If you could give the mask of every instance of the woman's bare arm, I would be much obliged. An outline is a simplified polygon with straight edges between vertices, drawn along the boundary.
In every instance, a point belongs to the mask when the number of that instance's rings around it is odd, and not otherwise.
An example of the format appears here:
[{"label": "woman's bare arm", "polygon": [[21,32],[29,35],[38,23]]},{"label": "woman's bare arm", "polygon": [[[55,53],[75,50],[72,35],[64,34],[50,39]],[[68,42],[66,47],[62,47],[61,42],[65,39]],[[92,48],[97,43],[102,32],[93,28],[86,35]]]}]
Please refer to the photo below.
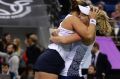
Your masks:
[{"label": "woman's bare arm", "polygon": [[[89,26],[85,26],[87,25],[83,24],[83,22],[81,22],[79,18],[75,17],[72,17],[73,22],[72,20],[73,24],[73,28],[81,37],[84,41],[85,42],[86,41],[88,45],[92,43],[94,41],[95,37],[96,29],[96,25],[91,23],[89,23]],[[96,17],[99,12],[98,10],[92,10],[94,11],[90,13],[90,19],[96,19]]]},{"label": "woman's bare arm", "polygon": [[51,41],[55,43],[59,43],[66,44],[72,43],[78,41],[82,40],[81,39],[81,37],[76,33],[66,36],[53,36],[53,34],[50,38]]}]

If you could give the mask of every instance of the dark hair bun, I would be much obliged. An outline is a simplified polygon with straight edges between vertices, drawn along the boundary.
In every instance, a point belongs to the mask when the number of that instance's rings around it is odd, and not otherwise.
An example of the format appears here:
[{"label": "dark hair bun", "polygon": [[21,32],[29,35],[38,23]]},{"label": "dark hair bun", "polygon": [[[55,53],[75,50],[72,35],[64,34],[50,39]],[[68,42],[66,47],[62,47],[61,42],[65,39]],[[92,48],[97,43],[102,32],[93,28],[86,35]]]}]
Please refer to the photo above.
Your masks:
[{"label": "dark hair bun", "polygon": [[88,6],[88,4],[83,0],[71,0],[71,10],[74,11],[79,11],[78,5],[84,6]]},{"label": "dark hair bun", "polygon": [[78,4],[76,0],[71,0],[71,10],[74,11],[79,11]]}]

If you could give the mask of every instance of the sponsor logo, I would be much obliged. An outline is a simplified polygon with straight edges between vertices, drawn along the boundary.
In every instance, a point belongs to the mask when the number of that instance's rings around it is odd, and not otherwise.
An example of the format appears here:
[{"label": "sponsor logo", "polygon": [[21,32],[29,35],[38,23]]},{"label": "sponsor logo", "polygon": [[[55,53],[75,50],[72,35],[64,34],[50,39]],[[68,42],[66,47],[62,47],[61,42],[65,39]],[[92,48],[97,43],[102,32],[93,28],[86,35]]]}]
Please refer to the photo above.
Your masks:
[{"label": "sponsor logo", "polygon": [[0,10],[0,19],[10,19],[21,18],[27,15],[31,12],[31,8],[30,3],[34,2],[32,1],[34,0],[16,0],[12,3],[5,2],[4,0],[0,0],[0,7],[1,5]]}]

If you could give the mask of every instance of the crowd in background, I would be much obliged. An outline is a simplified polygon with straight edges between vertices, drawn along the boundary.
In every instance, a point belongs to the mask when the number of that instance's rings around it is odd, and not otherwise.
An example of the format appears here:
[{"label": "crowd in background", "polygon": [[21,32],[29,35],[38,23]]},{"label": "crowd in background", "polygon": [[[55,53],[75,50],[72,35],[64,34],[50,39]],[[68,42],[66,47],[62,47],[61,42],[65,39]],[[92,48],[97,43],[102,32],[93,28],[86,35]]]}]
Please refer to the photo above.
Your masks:
[{"label": "crowd in background", "polygon": [[17,38],[13,36],[9,33],[5,33],[2,37],[0,41],[0,70],[1,74],[6,74],[11,76],[12,78],[13,79],[20,79],[18,78],[25,79],[33,79],[34,77],[33,66],[37,59],[39,55],[43,52],[44,48],[44,47],[41,46],[38,42],[38,36],[36,34],[32,33],[26,34],[26,37],[24,42],[26,46],[25,48],[21,47],[21,39],[19,38]]}]

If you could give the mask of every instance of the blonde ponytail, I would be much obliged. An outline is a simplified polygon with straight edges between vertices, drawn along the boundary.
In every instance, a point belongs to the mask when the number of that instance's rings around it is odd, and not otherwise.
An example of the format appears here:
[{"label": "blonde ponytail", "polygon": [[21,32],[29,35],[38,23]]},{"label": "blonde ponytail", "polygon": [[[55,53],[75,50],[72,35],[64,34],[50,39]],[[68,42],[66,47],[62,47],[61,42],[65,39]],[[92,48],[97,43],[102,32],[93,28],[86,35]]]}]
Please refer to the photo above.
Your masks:
[{"label": "blonde ponytail", "polygon": [[106,13],[105,11],[101,10],[100,14],[97,16],[97,26],[100,34],[107,35],[111,35],[112,29],[112,28],[109,22],[109,18]]}]

